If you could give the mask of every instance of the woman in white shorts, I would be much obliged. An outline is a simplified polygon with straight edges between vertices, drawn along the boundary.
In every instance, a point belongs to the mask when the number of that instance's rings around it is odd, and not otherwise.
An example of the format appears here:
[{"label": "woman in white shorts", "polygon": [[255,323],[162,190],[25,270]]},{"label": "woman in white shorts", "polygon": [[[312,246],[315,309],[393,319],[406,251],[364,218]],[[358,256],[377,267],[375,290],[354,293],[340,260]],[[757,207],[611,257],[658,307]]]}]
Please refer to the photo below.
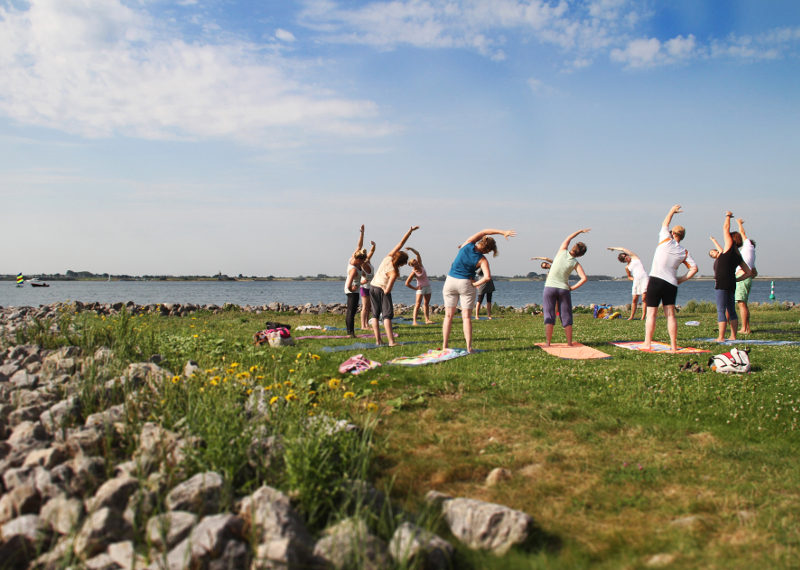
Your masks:
[{"label": "woman in white shorts", "polygon": [[[484,255],[490,251],[497,256],[497,248],[495,240],[488,236],[495,235],[503,235],[507,240],[517,234],[514,230],[485,229],[473,235],[462,244],[456,257],[452,264],[445,281],[443,292],[445,311],[445,317],[443,323],[443,349],[447,348],[454,315],[459,304],[461,309],[463,330],[468,352],[473,352],[472,341],[472,325],[471,314],[475,304],[477,288],[492,278],[488,263]],[[475,281],[475,272],[479,266],[483,272],[483,278]]]},{"label": "woman in white shorts", "polygon": [[646,270],[640,258],[633,251],[620,247],[608,247],[607,249],[613,251],[619,251],[618,260],[626,265],[625,269],[629,280],[633,281],[632,288],[632,294],[631,313],[628,320],[634,320],[640,297],[642,302],[642,315],[641,319],[644,320],[646,315],[645,306],[645,296],[649,278]]},{"label": "woman in white shorts", "polygon": [[[425,324],[430,324],[434,322],[430,319],[430,302],[432,290],[427,273],[422,263],[421,256],[417,250],[411,247],[405,248],[415,254],[416,258],[409,260],[408,264],[411,268],[412,272],[406,280],[405,285],[415,291],[415,303],[413,311],[412,325],[417,325],[417,317],[421,303],[422,304]],[[411,283],[416,278],[416,286],[412,286]]]}]

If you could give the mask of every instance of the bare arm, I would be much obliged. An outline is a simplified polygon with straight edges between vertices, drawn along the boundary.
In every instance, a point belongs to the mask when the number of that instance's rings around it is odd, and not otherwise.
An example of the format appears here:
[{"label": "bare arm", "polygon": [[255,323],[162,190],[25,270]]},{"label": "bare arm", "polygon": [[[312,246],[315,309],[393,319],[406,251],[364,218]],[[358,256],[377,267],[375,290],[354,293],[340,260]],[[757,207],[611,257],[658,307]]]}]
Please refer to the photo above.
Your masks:
[{"label": "bare arm", "polygon": [[386,255],[391,256],[400,251],[403,247],[413,231],[419,229],[419,226],[412,226],[404,235],[398,244]]},{"label": "bare arm", "polygon": [[376,245],[374,241],[371,241],[371,246],[366,258],[366,262],[370,261],[374,253],[375,253]]},{"label": "bare arm", "polygon": [[611,251],[619,251],[629,256],[633,259],[638,257],[635,253],[630,250],[623,247],[608,247],[607,249]]},{"label": "bare arm", "polygon": [[405,285],[409,288],[416,291],[418,287],[411,285],[411,283],[415,276],[416,275],[412,272],[408,277],[405,282]]},{"label": "bare arm", "polygon": [[688,270],[687,274],[677,279],[677,283],[680,284],[690,279],[697,273],[698,269],[697,265],[687,252],[687,257],[683,263],[687,266]]},{"label": "bare arm", "polygon": [[363,247],[363,243],[364,233],[365,226],[362,224],[360,228],[359,238],[357,244],[357,246],[350,258],[349,264],[354,265],[358,262],[355,258],[355,254]]},{"label": "bare arm", "polygon": [[716,250],[720,253],[724,252],[722,248],[716,239],[712,236],[709,236],[714,245]]},{"label": "bare arm", "polygon": [[590,231],[590,228],[585,228],[572,233],[563,241],[558,251],[568,249],[570,241],[580,234],[585,233]]},{"label": "bare arm", "polygon": [[388,275],[388,280],[386,285],[383,291],[387,294],[391,293],[393,286],[399,275],[399,272],[395,270],[396,271],[390,271]]},{"label": "bare arm", "polygon": [[475,288],[479,287],[485,283],[491,280],[491,275],[488,261],[484,258],[479,261],[478,266],[483,273],[483,277],[479,280],[475,281],[472,283]]},{"label": "bare arm", "polygon": [[554,261],[550,258],[546,257],[532,257],[529,259],[534,260],[540,260],[545,261],[549,263],[551,263]]},{"label": "bare arm", "polygon": [[580,278],[578,282],[574,285],[570,287],[570,290],[573,291],[577,289],[587,282],[587,277],[583,268],[579,262],[575,267],[575,268]]},{"label": "bare arm", "polygon": [[733,215],[730,211],[726,211],[723,226],[723,233],[724,247],[723,251],[728,251],[734,245],[730,230],[730,222]]},{"label": "bare arm", "polygon": [[626,265],[625,269],[627,276],[628,280],[633,280],[633,276],[627,266]]},{"label": "bare arm", "polygon": [[746,279],[751,277],[755,277],[755,270],[750,268],[746,262],[742,261],[739,266],[744,272],[736,277],[736,281],[742,281]]},{"label": "bare arm", "polygon": [[414,253],[419,264],[422,265],[422,261],[420,253],[414,248],[409,246],[405,248],[413,253]]},{"label": "bare arm", "polygon": [[484,229],[467,239],[460,247],[463,247],[470,243],[474,243],[478,241],[484,237],[490,235],[503,235],[507,240],[511,237],[516,236],[516,230]]},{"label": "bare arm", "polygon": [[662,223],[662,226],[669,228],[672,218],[674,214],[682,212],[681,207],[678,203],[670,209]]},{"label": "bare arm", "polygon": [[737,218],[736,221],[738,226],[738,230],[743,240],[747,240],[748,239],[745,232],[743,224],[744,222],[745,221],[741,218]]}]

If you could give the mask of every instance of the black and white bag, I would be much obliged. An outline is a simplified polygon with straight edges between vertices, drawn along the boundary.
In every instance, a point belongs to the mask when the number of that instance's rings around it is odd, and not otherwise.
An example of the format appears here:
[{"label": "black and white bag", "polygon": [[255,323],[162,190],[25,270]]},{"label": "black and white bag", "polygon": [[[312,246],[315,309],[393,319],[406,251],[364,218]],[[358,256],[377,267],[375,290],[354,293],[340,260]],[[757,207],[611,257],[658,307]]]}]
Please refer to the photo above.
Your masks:
[{"label": "black and white bag", "polygon": [[712,356],[709,360],[708,364],[711,369],[721,373],[750,373],[751,367],[749,356],[749,351],[743,351],[733,347],[730,352]]}]

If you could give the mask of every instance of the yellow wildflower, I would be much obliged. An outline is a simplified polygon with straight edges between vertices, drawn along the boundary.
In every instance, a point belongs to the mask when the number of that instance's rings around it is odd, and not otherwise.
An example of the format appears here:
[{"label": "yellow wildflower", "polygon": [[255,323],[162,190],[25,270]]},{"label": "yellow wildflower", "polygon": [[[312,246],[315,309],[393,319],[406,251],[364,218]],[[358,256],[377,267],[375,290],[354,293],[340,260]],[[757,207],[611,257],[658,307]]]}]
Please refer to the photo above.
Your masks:
[{"label": "yellow wildflower", "polygon": [[200,337],[199,336],[198,334],[195,334],[191,336],[196,339]]},{"label": "yellow wildflower", "polygon": [[338,388],[341,384],[341,380],[337,378],[332,378],[328,381],[328,385],[331,389],[335,389]]},{"label": "yellow wildflower", "polygon": [[172,383],[175,384],[179,383],[181,381],[181,377],[178,375],[176,375],[172,377]]},{"label": "yellow wildflower", "polygon": [[369,402],[366,407],[368,411],[373,412],[377,412],[379,408],[377,404],[373,402]]},{"label": "yellow wildflower", "polygon": [[279,398],[278,396],[273,396],[270,400],[270,405],[273,405],[278,402]]},{"label": "yellow wildflower", "polygon": [[351,391],[348,391],[344,393],[343,397],[344,399],[353,398],[355,397],[355,393]]},{"label": "yellow wildflower", "polygon": [[285,398],[286,401],[290,401],[297,400],[297,396],[293,393],[290,393],[286,395]]},{"label": "yellow wildflower", "polygon": [[369,383],[372,385],[378,385],[378,381],[377,380],[373,380]]},{"label": "yellow wildflower", "polygon": [[315,354],[310,354],[310,358],[314,360],[320,360],[320,356]]}]

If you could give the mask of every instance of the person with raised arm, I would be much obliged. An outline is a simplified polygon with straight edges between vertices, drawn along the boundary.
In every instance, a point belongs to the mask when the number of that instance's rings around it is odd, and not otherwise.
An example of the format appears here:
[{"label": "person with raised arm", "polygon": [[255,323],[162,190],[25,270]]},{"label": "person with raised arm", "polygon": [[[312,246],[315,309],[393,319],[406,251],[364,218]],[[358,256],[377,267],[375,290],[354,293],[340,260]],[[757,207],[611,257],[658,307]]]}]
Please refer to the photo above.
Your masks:
[{"label": "person with raised arm", "polygon": [[[413,325],[417,325],[417,317],[421,302],[423,305],[423,312],[426,325],[433,322],[430,318],[430,303],[432,288],[426,271],[423,265],[420,253],[415,249],[409,246],[405,248],[415,254],[416,259],[411,259],[408,263],[412,270],[405,283],[406,286],[415,291],[415,302],[412,321]],[[416,278],[416,285],[412,287],[411,282]]]},{"label": "person with raised arm", "polygon": [[408,254],[401,250],[410,236],[420,226],[412,226],[393,249],[383,259],[370,284],[370,298],[372,306],[372,318],[371,322],[376,345],[381,345],[380,320],[383,319],[384,328],[388,339],[388,345],[393,347],[397,344],[394,340],[391,321],[394,316],[391,292],[395,282],[399,276],[399,268],[408,262]]},{"label": "person with raised arm", "polygon": [[741,316],[739,334],[751,334],[750,319],[750,314],[748,306],[748,301],[753,279],[758,274],[755,264],[755,252],[756,242],[748,238],[744,228],[744,220],[741,218],[737,218],[738,232],[743,240],[739,250],[744,261],[750,268],[752,272],[752,276],[737,281],[736,285],[735,300],[740,310]]},{"label": "person with raised arm", "polygon": [[[672,352],[677,351],[677,322],[675,308],[678,285],[693,277],[697,272],[697,265],[689,253],[680,243],[685,238],[685,228],[679,225],[669,229],[670,224],[674,215],[682,212],[680,204],[675,204],[669,211],[663,220],[659,235],[659,242],[655,250],[645,297],[646,309],[645,340],[641,347],[646,350],[650,350],[656,325],[658,305],[662,304],[667,321],[667,326]],[[679,278],[677,274],[678,267],[683,263],[688,269],[687,273]]]},{"label": "person with raised arm", "polygon": [[[460,247],[447,275],[443,289],[445,312],[442,330],[443,340],[442,349],[448,348],[449,338],[455,313],[459,303],[461,309],[463,330],[468,352],[473,352],[472,339],[472,311],[475,305],[476,291],[481,285],[491,279],[490,266],[484,255],[491,252],[497,257],[497,245],[492,235],[503,235],[507,240],[516,235],[514,230],[485,229],[469,237]],[[483,272],[483,277],[475,281],[475,273],[479,266]]]},{"label": "person with raised arm", "polygon": [[619,251],[618,260],[622,263],[627,263],[625,268],[628,279],[632,281],[632,294],[631,313],[628,320],[634,320],[640,297],[642,301],[642,319],[644,319],[646,314],[645,305],[645,297],[648,281],[648,275],[640,258],[632,251],[622,247],[608,247],[607,249],[611,251]]},{"label": "person with raised arm", "polygon": [[[573,320],[571,296],[571,291],[578,289],[587,281],[587,275],[578,261],[587,251],[586,245],[582,242],[578,242],[569,250],[570,241],[582,233],[590,232],[590,228],[585,228],[574,232],[565,238],[553,259],[545,258],[536,258],[543,259],[551,264],[545,283],[543,294],[543,311],[545,328],[546,346],[550,346],[555,324],[556,308],[558,304],[561,323],[564,329],[568,347],[573,345]],[[573,270],[579,274],[579,281],[574,285],[569,285],[569,277]]]},{"label": "person with raised arm", "polygon": [[375,272],[371,263],[371,259],[374,254],[376,247],[375,241],[370,241],[371,246],[364,260],[361,265],[361,277],[359,291],[362,307],[360,315],[361,326],[362,330],[369,330],[369,316],[371,313],[371,304],[369,294],[369,284]]},{"label": "person with raised arm", "polygon": [[[742,238],[739,232],[730,232],[730,222],[733,215],[729,210],[725,215],[723,226],[723,243],[722,247],[711,237],[718,251],[714,264],[715,282],[715,293],[717,309],[718,333],[717,342],[724,342],[727,324],[731,325],[730,340],[735,340],[738,326],[738,319],[736,313],[735,297],[736,285],[738,281],[742,281],[752,276],[752,271],[739,252],[738,246],[742,244]],[[737,269],[741,270],[737,278]]]},{"label": "person with raised arm", "polygon": [[346,305],[345,322],[348,335],[355,338],[354,322],[359,302],[359,287],[362,274],[363,265],[367,257],[367,252],[363,249],[364,225],[362,223],[360,230],[359,239],[355,250],[348,261],[344,290],[346,297]]}]

